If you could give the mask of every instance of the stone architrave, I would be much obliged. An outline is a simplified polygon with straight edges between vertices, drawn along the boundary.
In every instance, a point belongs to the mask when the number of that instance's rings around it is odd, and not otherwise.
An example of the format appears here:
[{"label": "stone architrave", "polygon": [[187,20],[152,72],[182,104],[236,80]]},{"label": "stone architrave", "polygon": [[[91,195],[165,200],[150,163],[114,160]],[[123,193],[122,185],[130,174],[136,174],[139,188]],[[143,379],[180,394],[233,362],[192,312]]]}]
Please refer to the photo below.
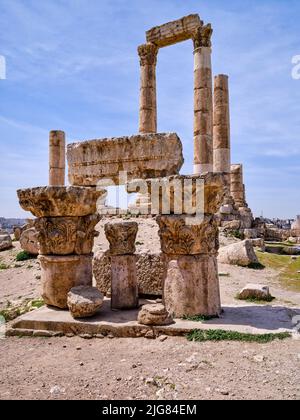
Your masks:
[{"label": "stone architrave", "polygon": [[54,131],[54,130],[50,132],[49,139],[49,185],[54,186],[65,186],[65,161],[66,157],[65,146],[65,133],[62,131]]},{"label": "stone architrave", "polygon": [[211,47],[211,38],[213,31],[210,24],[198,27],[193,34],[194,50],[194,174],[200,174],[213,171],[213,115],[212,80]]},{"label": "stone architrave", "polygon": [[93,250],[94,238],[99,233],[94,230],[96,225],[100,219],[100,215],[89,215],[91,216],[75,217],[70,217],[38,218],[35,222],[35,228],[38,233],[37,238],[39,244],[41,255],[68,255],[72,254],[81,255],[91,254]]},{"label": "stone architrave", "polygon": [[72,185],[91,186],[97,186],[100,180],[104,180],[109,185],[118,185],[122,183],[126,184],[126,181],[120,180],[120,173],[126,172],[127,180],[130,180],[138,178],[143,179],[161,177],[177,174],[181,168],[183,163],[182,144],[177,134],[173,133],[164,134],[160,133],[157,134],[142,134],[129,137],[111,138],[87,141],[77,143],[69,144],[67,150],[67,155],[69,170],[69,180]]},{"label": "stone architrave", "polygon": [[[142,180],[133,180],[126,185],[127,193],[136,193],[142,186],[144,190],[143,192],[148,198],[148,203],[146,203],[146,215],[150,212],[154,215],[161,214],[187,214],[191,215],[198,214],[213,214],[217,212],[221,205],[225,195],[229,194],[229,174],[215,173],[210,172],[202,175],[194,175],[190,176],[182,175],[177,175],[161,178]],[[142,213],[143,207],[135,207]]]},{"label": "stone architrave", "polygon": [[42,273],[43,291],[42,296],[46,304],[52,306],[64,309],[67,308],[67,297],[70,290],[76,286],[92,286],[92,255],[79,255],[57,256],[52,255],[50,256],[40,255],[39,260],[41,264]]},{"label": "stone architrave", "polygon": [[180,19],[157,26],[152,28],[146,32],[146,39],[148,43],[152,43],[159,47],[159,48],[169,46],[192,38],[195,31],[198,27],[204,25],[200,18],[198,14],[191,14]]},{"label": "stone architrave", "polygon": [[138,46],[138,52],[140,59],[141,74],[140,91],[140,102],[139,125],[139,133],[157,133],[157,111],[156,88],[156,68],[158,49],[156,45],[152,43],[149,43]]}]

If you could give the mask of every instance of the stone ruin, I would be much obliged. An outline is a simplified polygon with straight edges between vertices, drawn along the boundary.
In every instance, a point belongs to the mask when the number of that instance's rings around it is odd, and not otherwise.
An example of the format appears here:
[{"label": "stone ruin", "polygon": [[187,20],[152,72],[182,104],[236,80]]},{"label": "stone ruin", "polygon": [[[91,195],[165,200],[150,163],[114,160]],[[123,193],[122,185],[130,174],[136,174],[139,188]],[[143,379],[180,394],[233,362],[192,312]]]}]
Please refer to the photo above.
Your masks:
[{"label": "stone ruin", "polygon": [[[72,302],[72,313],[77,313],[74,304],[83,289],[82,299],[93,295],[91,289],[93,279],[92,266],[95,226],[101,217],[96,209],[105,206],[106,186],[126,183],[128,191],[138,193],[137,207],[141,204],[152,210],[158,224],[162,253],[160,257],[162,285],[148,284],[147,294],[163,294],[163,303],[156,307],[144,307],[139,318],[140,322],[164,325],[173,317],[202,315],[207,316],[218,316],[221,312],[217,259],[218,249],[218,227],[231,224],[240,229],[252,228],[252,214],[246,203],[242,165],[231,165],[230,150],[230,130],[228,77],[224,75],[215,76],[214,92],[212,87],[211,44],[212,29],[210,24],[204,25],[198,15],[191,15],[178,20],[153,28],[146,32],[146,43],[138,47],[141,73],[139,122],[139,134],[129,137],[97,139],[69,144],[67,148],[68,176],[70,186],[65,186],[65,134],[61,131],[50,132],[49,167],[49,186],[18,190],[20,206],[35,216],[34,227],[37,233],[42,274],[43,297],[47,305],[63,309],[68,308],[68,295]],[[193,175],[178,175],[183,163],[182,146],[180,139],[175,133],[157,133],[156,74],[157,57],[160,49],[185,40],[192,40],[194,49],[194,158]],[[106,224],[105,233],[110,245],[109,255],[106,259],[109,268],[107,278],[97,279],[97,285],[107,283],[105,293],[110,289],[112,309],[137,308],[140,287],[138,270],[140,266],[148,267],[150,257],[138,260],[135,251],[135,242],[138,226],[136,222],[123,222]],[[197,210],[191,213],[186,211],[181,198],[175,199],[172,190],[166,191],[153,212],[153,204],[150,198],[155,180],[163,184],[176,181],[180,184],[202,182],[204,206],[200,219]],[[169,213],[164,212],[162,202],[165,198],[171,204]],[[194,203],[196,194],[192,186],[188,196]],[[98,294],[91,306],[102,303]],[[120,178],[120,173],[126,173],[126,180]],[[141,192],[140,185],[146,186]]]}]

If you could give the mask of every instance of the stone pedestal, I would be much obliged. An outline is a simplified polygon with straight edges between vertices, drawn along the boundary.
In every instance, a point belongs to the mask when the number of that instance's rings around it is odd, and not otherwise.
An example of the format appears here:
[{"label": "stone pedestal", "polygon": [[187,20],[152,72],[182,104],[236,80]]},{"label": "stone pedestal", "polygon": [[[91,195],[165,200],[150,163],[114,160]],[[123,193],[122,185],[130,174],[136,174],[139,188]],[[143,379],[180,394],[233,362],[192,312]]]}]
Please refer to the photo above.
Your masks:
[{"label": "stone pedestal", "polygon": [[105,233],[110,245],[111,265],[111,305],[112,309],[132,309],[138,307],[138,291],[136,266],[135,243],[138,227],[137,223],[133,222],[125,222],[121,223],[109,223],[105,225]]},{"label": "stone pedestal", "polygon": [[199,26],[195,32],[193,37],[194,47],[194,170],[194,174],[200,174],[213,171],[213,111],[212,88],[212,76],[211,53],[211,43],[212,29],[210,24],[205,26]]},{"label": "stone pedestal", "polygon": [[18,191],[19,202],[22,208],[27,211],[31,211],[37,218],[34,223],[39,245],[43,291],[42,295],[46,304],[61,308],[67,308],[67,296],[70,289],[76,286],[92,286],[92,253],[94,238],[97,234],[94,229],[101,216],[95,215],[97,199],[106,193],[101,190],[97,191],[91,188],[50,186],[23,190]]},{"label": "stone pedestal", "polygon": [[70,255],[66,256],[40,255],[39,260],[41,264],[42,274],[43,291],[42,296],[46,304],[52,306],[64,309],[68,307],[67,302],[67,297],[70,290],[76,286],[92,286],[92,255]]},{"label": "stone pedestal", "polygon": [[158,216],[157,221],[160,229],[159,232],[162,250],[167,261],[167,268],[164,282],[163,297],[166,309],[172,316],[177,317],[201,315],[210,316],[219,316],[221,309],[217,263],[217,254],[219,245],[218,240],[218,229],[217,224],[213,215],[206,215],[202,221],[198,217],[170,216]]},{"label": "stone pedestal", "polygon": [[141,74],[140,99],[139,129],[139,133],[157,133],[157,112],[156,89],[156,68],[158,48],[154,43],[148,43],[138,47],[138,53],[140,58]]},{"label": "stone pedestal", "polygon": [[49,137],[49,185],[54,186],[65,186],[65,133],[62,131],[51,131]]}]

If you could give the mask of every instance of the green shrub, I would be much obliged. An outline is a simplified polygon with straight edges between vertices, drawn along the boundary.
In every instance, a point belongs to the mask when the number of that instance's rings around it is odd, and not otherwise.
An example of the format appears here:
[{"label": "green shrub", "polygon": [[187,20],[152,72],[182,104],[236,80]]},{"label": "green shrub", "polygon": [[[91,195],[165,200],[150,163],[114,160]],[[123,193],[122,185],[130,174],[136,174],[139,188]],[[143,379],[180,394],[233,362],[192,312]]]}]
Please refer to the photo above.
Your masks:
[{"label": "green shrub", "polygon": [[29,253],[25,251],[22,251],[18,253],[16,257],[16,261],[21,262],[19,261],[24,261],[29,260],[35,258],[35,257],[30,254]]},{"label": "green shrub", "polygon": [[187,335],[187,339],[190,341],[202,342],[207,341],[216,341],[214,342],[223,341],[234,341],[249,342],[266,343],[271,342],[277,339],[281,340],[292,337],[290,333],[262,334],[261,335],[257,334],[239,333],[239,332],[220,330],[204,330],[194,329]]}]

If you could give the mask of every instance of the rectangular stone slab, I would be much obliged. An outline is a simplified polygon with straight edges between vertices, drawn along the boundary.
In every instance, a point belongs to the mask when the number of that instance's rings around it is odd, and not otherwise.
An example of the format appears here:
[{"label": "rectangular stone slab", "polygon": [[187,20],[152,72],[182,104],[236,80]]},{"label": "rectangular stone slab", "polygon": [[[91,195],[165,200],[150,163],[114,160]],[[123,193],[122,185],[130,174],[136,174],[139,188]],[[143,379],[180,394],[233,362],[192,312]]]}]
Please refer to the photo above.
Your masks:
[{"label": "rectangular stone slab", "polygon": [[109,138],[79,142],[68,145],[67,156],[69,171],[69,181],[71,185],[84,186],[96,186],[98,181],[103,179],[112,180],[107,185],[115,185],[124,184],[119,179],[119,173],[123,171],[127,172],[128,180],[139,178],[141,179],[161,177],[178,174],[184,162],[182,151],[182,145],[180,140],[176,133],[160,133],[158,134],[150,134],[136,135],[129,137]]},{"label": "rectangular stone slab", "polygon": [[193,15],[186,16],[180,19],[152,28],[146,32],[146,37],[147,41],[155,44],[159,47],[164,47],[183,41],[187,40],[191,38],[193,33],[198,27],[204,25],[200,18],[198,14],[191,14]]}]

